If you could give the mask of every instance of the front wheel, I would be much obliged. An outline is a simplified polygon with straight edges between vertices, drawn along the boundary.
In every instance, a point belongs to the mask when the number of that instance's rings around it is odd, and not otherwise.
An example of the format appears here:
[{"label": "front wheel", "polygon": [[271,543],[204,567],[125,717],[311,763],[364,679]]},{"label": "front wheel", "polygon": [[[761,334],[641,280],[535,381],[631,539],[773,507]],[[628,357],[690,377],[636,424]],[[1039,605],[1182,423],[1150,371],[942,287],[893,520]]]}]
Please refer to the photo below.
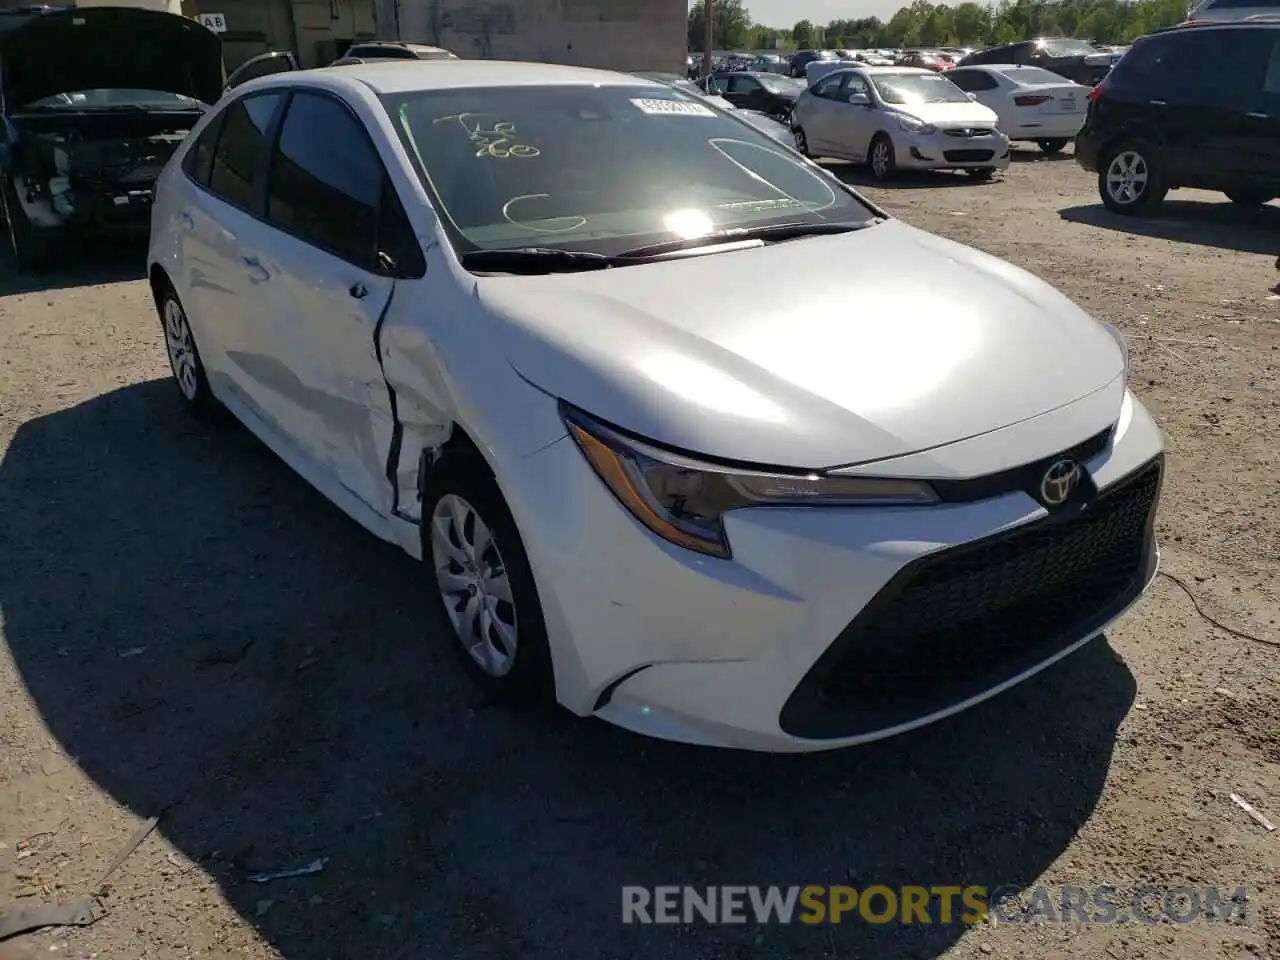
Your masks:
[{"label": "front wheel", "polygon": [[1052,138],[1050,139],[1043,139],[1036,141],[1041,150],[1048,155],[1057,155],[1063,151],[1070,141],[1065,138]]},{"label": "front wheel", "polygon": [[55,249],[54,232],[48,228],[39,228],[30,223],[18,198],[16,190],[8,176],[0,180],[0,206],[6,223],[7,237],[12,257],[19,270],[35,272],[46,269],[51,265]]},{"label": "front wheel", "polygon": [[422,491],[423,559],[432,571],[441,617],[469,676],[492,701],[523,706],[542,706],[554,702],[554,682],[545,624],[531,567],[516,524],[485,461],[471,450],[453,450],[428,469]]},{"label": "front wheel", "polygon": [[806,157],[811,157],[805,131],[800,127],[796,127],[794,131],[796,150]]},{"label": "front wheel", "polygon": [[1098,189],[1104,205],[1113,212],[1125,215],[1141,215],[1149,213],[1162,202],[1169,188],[1164,176],[1158,148],[1154,144],[1139,140],[1127,140],[1108,150],[1099,166]]},{"label": "front wheel", "polygon": [[869,163],[871,172],[875,180],[883,182],[892,179],[896,171],[896,159],[892,140],[885,134],[881,133],[874,138],[870,146],[869,155]]}]

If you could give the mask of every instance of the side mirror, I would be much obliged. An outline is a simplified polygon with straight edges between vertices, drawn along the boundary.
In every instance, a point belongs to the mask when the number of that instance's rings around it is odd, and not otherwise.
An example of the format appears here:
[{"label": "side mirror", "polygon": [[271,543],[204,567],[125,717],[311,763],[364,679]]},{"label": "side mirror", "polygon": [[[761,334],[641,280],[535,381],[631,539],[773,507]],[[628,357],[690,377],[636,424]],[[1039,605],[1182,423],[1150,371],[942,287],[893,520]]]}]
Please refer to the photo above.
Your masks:
[{"label": "side mirror", "polygon": [[975,93],[971,92],[966,92],[966,96],[971,100],[976,102],[978,98],[977,98]]},{"label": "side mirror", "polygon": [[868,107],[871,103],[869,96],[865,93],[856,93],[849,95],[848,102],[853,105]]}]

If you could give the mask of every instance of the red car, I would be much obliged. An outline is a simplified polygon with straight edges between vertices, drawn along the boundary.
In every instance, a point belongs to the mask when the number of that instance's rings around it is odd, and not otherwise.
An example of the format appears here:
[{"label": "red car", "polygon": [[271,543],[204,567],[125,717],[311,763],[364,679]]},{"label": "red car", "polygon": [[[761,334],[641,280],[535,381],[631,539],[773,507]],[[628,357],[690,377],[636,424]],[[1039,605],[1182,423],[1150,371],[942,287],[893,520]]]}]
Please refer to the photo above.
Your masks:
[{"label": "red car", "polygon": [[944,55],[927,52],[913,52],[907,54],[900,60],[898,65],[912,67],[928,69],[937,72],[944,72],[955,68],[955,63]]}]

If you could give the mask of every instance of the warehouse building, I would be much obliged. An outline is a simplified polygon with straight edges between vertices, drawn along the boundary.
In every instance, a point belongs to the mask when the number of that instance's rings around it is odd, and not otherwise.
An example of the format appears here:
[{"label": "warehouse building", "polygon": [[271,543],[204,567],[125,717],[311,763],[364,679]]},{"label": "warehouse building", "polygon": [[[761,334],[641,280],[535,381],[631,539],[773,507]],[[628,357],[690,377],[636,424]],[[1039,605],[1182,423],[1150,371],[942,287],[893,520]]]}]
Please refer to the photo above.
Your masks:
[{"label": "warehouse building", "polygon": [[536,60],[616,69],[684,72],[688,0],[402,0],[137,0],[138,4],[170,9],[180,4],[184,15],[221,14],[226,62],[229,70],[262,51],[292,49],[305,66],[322,65],[339,56],[353,41],[387,37],[442,46],[465,58]]}]

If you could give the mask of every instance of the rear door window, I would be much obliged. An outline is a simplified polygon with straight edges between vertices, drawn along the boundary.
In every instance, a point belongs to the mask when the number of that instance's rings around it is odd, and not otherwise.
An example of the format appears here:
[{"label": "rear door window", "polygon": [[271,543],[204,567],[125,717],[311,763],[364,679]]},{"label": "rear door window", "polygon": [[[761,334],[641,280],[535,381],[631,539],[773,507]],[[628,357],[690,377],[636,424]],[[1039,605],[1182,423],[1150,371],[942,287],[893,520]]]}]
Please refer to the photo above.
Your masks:
[{"label": "rear door window", "polygon": [[188,150],[183,161],[183,168],[189,177],[202,186],[208,186],[217,140],[226,114],[224,112],[215,116],[206,126],[195,142]]},{"label": "rear door window", "polygon": [[962,68],[951,71],[947,74],[948,79],[961,89],[967,92],[974,92],[997,89],[1000,85],[991,75],[984,71],[972,70],[966,70]]},{"label": "rear door window", "polygon": [[257,212],[260,205],[259,181],[269,128],[284,97],[282,93],[269,92],[248,96],[232,103],[225,109],[217,144],[212,157],[208,185],[210,190],[224,200],[251,212]]}]

